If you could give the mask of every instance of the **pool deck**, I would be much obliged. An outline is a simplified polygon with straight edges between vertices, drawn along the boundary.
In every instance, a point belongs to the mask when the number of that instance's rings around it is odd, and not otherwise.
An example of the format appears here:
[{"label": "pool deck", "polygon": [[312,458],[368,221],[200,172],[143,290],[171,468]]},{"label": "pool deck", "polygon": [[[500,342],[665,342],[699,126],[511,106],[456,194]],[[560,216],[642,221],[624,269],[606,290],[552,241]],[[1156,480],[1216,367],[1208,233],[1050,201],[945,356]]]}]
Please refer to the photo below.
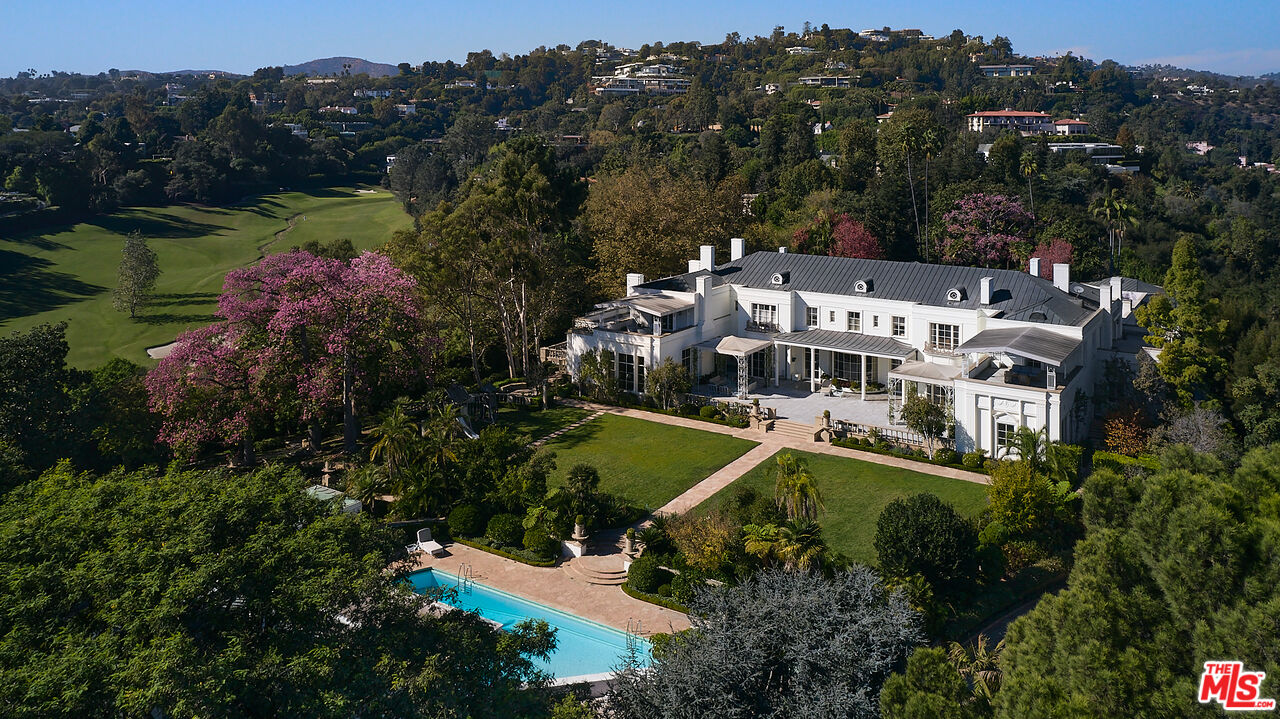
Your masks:
[{"label": "pool deck", "polygon": [[630,620],[639,620],[642,635],[686,629],[691,625],[686,614],[635,599],[623,593],[619,587],[596,585],[574,579],[561,567],[547,568],[531,566],[456,543],[447,543],[445,557],[434,557],[421,553],[412,557],[418,568],[437,568],[444,572],[459,575],[461,565],[468,564],[472,569],[474,579],[478,582],[589,620],[625,631]]}]

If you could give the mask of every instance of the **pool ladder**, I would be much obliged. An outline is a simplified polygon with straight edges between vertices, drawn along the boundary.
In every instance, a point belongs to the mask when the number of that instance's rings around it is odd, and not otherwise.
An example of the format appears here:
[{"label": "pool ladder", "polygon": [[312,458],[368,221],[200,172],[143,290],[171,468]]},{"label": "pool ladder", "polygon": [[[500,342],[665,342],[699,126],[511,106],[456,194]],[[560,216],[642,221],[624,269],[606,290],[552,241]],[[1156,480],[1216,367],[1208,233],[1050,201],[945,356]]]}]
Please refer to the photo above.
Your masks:
[{"label": "pool ladder", "polygon": [[642,624],[641,620],[633,618],[628,618],[625,633],[627,654],[626,655],[629,664],[635,663],[641,655],[641,642]]},{"label": "pool ladder", "polygon": [[470,592],[475,583],[475,573],[473,567],[468,563],[464,563],[459,565],[458,573],[459,577],[459,584],[458,588],[460,592],[466,593]]}]

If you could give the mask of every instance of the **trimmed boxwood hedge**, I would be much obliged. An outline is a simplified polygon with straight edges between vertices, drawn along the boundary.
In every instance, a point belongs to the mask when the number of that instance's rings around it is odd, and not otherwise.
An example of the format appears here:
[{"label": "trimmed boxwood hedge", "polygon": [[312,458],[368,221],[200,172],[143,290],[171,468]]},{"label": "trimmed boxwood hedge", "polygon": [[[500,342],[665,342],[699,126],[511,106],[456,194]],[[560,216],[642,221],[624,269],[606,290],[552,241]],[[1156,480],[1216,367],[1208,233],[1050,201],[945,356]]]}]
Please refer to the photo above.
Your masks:
[{"label": "trimmed boxwood hedge", "polygon": [[537,559],[527,556],[523,556],[497,548],[488,546],[473,540],[464,539],[456,536],[453,541],[469,547],[529,565],[537,567],[554,567],[556,563],[556,559]]},{"label": "trimmed boxwood hedge", "polygon": [[625,593],[633,598],[680,612],[685,614],[689,614],[689,609],[675,601],[644,592],[637,591],[625,583],[620,586]]},{"label": "trimmed boxwood hedge", "polygon": [[921,456],[910,451],[884,449],[861,443],[855,438],[841,438],[833,440],[831,444],[839,447],[858,450],[883,456],[890,456],[938,466],[944,466],[981,474],[990,474],[989,469],[983,466],[975,467],[953,461],[945,462],[940,460],[947,459],[955,460],[955,453],[948,450],[940,450],[935,453],[936,460],[930,461],[927,456]]}]

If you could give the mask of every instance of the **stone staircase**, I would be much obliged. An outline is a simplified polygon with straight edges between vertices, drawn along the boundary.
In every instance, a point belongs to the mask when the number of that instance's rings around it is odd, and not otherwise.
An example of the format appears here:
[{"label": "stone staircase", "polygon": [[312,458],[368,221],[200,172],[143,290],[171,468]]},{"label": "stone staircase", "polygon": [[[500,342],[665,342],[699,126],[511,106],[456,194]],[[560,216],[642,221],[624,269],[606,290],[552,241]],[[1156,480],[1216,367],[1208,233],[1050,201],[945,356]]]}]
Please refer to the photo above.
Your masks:
[{"label": "stone staircase", "polygon": [[814,442],[815,428],[811,425],[804,424],[797,422],[779,419],[774,421],[773,427],[770,433],[783,437],[809,442]]},{"label": "stone staircase", "polygon": [[585,555],[581,557],[572,558],[561,564],[561,568],[570,578],[588,584],[608,586],[615,586],[623,584],[628,576],[623,568],[624,555],[618,554],[611,555]]}]

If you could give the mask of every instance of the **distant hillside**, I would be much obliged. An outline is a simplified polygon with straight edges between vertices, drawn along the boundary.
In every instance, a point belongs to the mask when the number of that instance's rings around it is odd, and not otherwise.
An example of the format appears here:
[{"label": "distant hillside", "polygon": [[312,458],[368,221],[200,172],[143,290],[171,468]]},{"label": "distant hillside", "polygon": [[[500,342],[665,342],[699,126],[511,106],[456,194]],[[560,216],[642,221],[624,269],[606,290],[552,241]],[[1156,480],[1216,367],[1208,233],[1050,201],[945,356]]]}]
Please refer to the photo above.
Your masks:
[{"label": "distant hillside", "polygon": [[[373,62],[359,58],[345,57],[332,57],[323,59],[318,59],[302,63],[298,65],[284,65],[283,70],[285,75],[341,75],[347,69],[351,75],[366,74],[372,77],[380,77],[398,74],[398,69],[395,65]],[[348,63],[350,68],[344,68]]]}]

